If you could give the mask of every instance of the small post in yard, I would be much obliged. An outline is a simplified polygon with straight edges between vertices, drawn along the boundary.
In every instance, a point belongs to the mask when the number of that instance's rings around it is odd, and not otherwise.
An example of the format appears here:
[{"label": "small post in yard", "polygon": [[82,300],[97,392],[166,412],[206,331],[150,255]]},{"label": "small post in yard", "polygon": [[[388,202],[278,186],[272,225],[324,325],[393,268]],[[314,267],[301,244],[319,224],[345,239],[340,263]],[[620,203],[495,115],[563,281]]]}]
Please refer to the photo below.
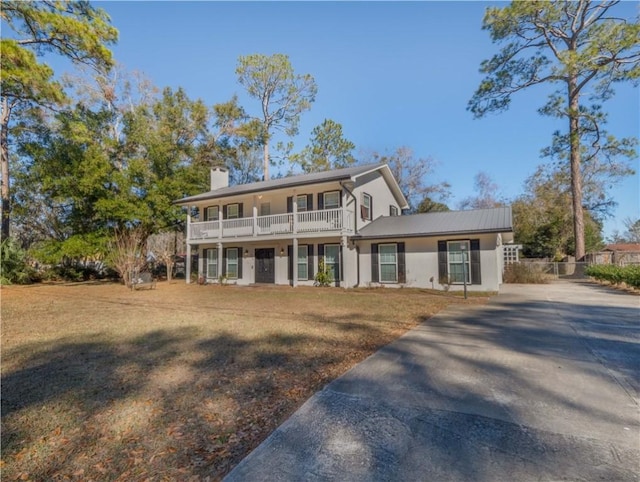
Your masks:
[{"label": "small post in yard", "polygon": [[461,244],[460,248],[462,252],[463,263],[463,277],[464,295],[464,299],[467,299],[467,280],[466,282],[467,275],[466,252],[467,252],[465,244]]}]

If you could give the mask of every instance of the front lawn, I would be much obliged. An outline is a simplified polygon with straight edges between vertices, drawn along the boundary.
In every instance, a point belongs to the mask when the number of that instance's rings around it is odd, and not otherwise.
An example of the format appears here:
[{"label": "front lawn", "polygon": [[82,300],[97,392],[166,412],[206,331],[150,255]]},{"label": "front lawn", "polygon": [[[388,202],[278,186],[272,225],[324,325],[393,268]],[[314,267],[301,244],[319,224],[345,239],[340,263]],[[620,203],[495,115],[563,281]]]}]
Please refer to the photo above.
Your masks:
[{"label": "front lawn", "polygon": [[2,288],[2,480],[187,480],[220,479],[310,396],[364,358],[451,303],[483,303],[487,298],[474,297],[466,301],[459,296],[404,289],[349,290],[312,288],[204,286],[160,283],[156,290],[130,291],[118,284],[92,283],[71,285],[46,285]]}]

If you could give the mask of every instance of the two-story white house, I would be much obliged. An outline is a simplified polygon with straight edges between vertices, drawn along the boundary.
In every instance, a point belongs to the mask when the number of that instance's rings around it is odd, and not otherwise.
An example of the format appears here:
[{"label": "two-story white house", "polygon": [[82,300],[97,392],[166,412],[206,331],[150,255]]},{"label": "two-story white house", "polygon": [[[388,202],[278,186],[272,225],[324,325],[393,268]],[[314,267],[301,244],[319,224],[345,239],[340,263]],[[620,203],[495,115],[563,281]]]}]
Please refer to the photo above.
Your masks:
[{"label": "two-story white house", "polygon": [[381,285],[441,288],[445,285],[462,286],[465,275],[470,289],[497,290],[502,281],[502,245],[513,239],[510,208],[411,215],[401,215],[408,204],[387,164],[374,164],[296,176],[228,187],[228,171],[223,168],[211,169],[211,191],[176,201],[178,205],[187,206],[187,283],[191,278],[191,252],[197,249],[199,262],[197,269],[199,279],[209,282],[225,281],[241,285],[268,283],[283,285],[312,285],[321,259],[336,286],[347,287]]}]

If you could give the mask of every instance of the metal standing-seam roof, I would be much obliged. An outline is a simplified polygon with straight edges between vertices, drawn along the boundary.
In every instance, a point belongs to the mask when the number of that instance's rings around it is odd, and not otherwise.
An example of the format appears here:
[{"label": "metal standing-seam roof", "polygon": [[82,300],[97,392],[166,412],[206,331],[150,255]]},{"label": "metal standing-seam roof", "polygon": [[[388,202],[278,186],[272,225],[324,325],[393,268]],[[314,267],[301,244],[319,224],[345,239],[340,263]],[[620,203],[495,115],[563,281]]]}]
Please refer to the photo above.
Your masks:
[{"label": "metal standing-seam roof", "polygon": [[360,230],[356,238],[369,239],[405,237],[431,236],[448,234],[501,233],[513,231],[511,207],[500,207],[498,208],[429,213],[399,216],[387,216],[378,218]]},{"label": "metal standing-seam roof", "polygon": [[351,179],[372,171],[381,170],[386,180],[394,185],[390,186],[395,193],[401,200],[400,204],[403,209],[407,207],[406,201],[387,165],[384,163],[376,163],[321,172],[298,175],[247,184],[237,185],[218,189],[204,193],[188,197],[173,202],[179,205],[188,205],[189,203],[232,196],[273,190],[298,186]]}]

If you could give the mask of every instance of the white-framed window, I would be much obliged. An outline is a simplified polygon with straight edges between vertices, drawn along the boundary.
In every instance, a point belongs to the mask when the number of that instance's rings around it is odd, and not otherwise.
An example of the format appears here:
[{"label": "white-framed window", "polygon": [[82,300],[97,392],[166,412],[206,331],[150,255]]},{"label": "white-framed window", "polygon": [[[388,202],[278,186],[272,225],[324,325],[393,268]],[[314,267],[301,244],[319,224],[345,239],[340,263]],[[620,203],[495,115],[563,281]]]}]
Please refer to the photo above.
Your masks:
[{"label": "white-framed window", "polygon": [[447,241],[447,253],[449,278],[452,283],[464,283],[464,274],[466,274],[466,280],[467,284],[471,284],[470,245],[469,241]]},{"label": "white-framed window", "polygon": [[398,208],[394,205],[390,205],[390,216],[398,216]]},{"label": "white-framed window", "polygon": [[215,221],[219,220],[219,206],[209,206],[211,207],[206,207],[204,210],[204,221]]},{"label": "white-framed window", "polygon": [[303,245],[298,247],[297,270],[298,277],[297,275],[297,280],[308,280],[309,276],[308,275],[308,245]]},{"label": "white-framed window", "polygon": [[226,277],[229,279],[238,279],[238,263],[240,262],[238,254],[238,248],[228,248],[226,252]]},{"label": "white-framed window", "polygon": [[207,249],[206,254],[206,277],[210,279],[216,279],[218,276],[218,252],[216,248]]},{"label": "white-framed window", "polygon": [[363,193],[362,200],[362,216],[364,220],[372,220],[371,203],[371,199],[372,201],[371,195],[367,194],[368,193]]},{"label": "white-framed window", "polygon": [[397,244],[379,244],[379,272],[380,282],[385,283],[398,283],[398,267]]},{"label": "white-framed window", "polygon": [[330,276],[333,281],[338,281],[340,273],[339,269],[340,267],[340,245],[324,245],[324,258],[325,268],[328,272]]},{"label": "white-framed window", "polygon": [[260,203],[260,216],[266,216],[270,215],[270,202]]},{"label": "white-framed window", "polygon": [[226,220],[227,219],[237,219],[239,216],[239,205],[237,204],[231,204],[227,206]]},{"label": "white-framed window", "polygon": [[307,195],[298,195],[296,197],[297,211],[300,212],[305,212],[308,210],[308,206],[307,201],[308,200]]},{"label": "white-framed window", "polygon": [[332,191],[323,193],[323,203],[324,209],[335,209],[340,207],[340,191]]}]

